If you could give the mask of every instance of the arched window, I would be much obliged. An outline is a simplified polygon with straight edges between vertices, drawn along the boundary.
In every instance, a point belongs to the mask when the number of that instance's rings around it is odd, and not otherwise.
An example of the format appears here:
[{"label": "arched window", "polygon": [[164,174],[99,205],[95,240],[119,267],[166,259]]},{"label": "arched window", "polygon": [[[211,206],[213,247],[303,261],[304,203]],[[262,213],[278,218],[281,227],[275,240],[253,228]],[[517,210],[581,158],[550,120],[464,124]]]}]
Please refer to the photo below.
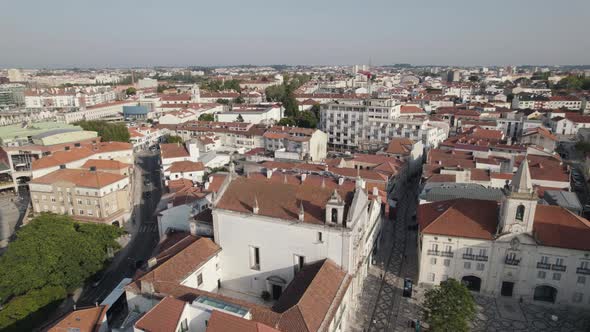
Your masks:
[{"label": "arched window", "polygon": [[516,220],[522,221],[524,217],[525,207],[525,206],[521,204],[517,207],[516,216]]},{"label": "arched window", "polygon": [[333,208],[331,212],[331,219],[332,223],[338,223],[338,210],[335,208]]}]

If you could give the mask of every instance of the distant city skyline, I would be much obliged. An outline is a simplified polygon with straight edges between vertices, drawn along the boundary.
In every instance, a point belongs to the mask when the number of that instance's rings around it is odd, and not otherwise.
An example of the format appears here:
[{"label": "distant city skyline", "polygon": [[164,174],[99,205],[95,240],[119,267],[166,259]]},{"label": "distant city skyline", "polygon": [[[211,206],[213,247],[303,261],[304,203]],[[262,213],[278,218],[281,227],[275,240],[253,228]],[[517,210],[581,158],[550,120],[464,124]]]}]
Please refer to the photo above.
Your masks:
[{"label": "distant city skyline", "polygon": [[6,3],[0,17],[3,50],[0,56],[0,67],[7,68],[112,68],[170,66],[215,66],[281,64],[294,65],[346,65],[371,63],[375,65],[406,63],[417,65],[464,66],[523,65],[587,65],[590,43],[585,33],[590,27],[586,16],[590,9],[590,0],[571,0],[564,4],[546,0],[496,1],[493,6],[465,0],[408,2],[379,0],[369,2],[349,1],[303,1],[284,3],[254,0],[247,3],[236,1],[198,3],[186,0],[167,2],[134,1],[120,2],[110,0],[83,4],[66,1],[38,2],[31,0]]}]

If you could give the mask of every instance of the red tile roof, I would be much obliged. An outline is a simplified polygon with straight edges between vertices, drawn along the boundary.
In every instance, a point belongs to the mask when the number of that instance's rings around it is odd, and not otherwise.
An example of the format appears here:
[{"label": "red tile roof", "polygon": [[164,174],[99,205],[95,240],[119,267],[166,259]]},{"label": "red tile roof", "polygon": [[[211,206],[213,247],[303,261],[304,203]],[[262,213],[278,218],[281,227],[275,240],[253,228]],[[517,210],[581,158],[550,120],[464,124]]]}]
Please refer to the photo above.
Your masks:
[{"label": "red tile roof", "polygon": [[385,152],[389,154],[404,155],[409,155],[412,149],[412,146],[416,143],[412,140],[407,138],[391,138],[391,139]]},{"label": "red tile roof", "polygon": [[269,326],[253,320],[249,320],[217,310],[213,310],[207,326],[206,332],[238,332],[236,331],[245,332],[280,332],[280,331]]},{"label": "red tile roof", "polygon": [[189,154],[184,145],[183,145],[179,143],[166,143],[164,144],[160,144],[160,146],[161,154],[162,158],[172,158],[189,157]]},{"label": "red tile roof", "polygon": [[94,167],[98,170],[102,169],[113,170],[118,170],[131,167],[131,165],[116,160],[98,159],[88,159],[81,168],[88,169],[91,167]]},{"label": "red tile roof", "polygon": [[176,161],[178,162],[173,162],[167,170],[168,171],[172,173],[191,172],[200,171],[204,171],[205,168],[202,162],[182,161]]},{"label": "red tile roof", "polygon": [[417,217],[421,232],[425,234],[461,237],[492,240],[496,231],[498,220],[498,204],[494,201],[463,199],[455,199],[446,201],[423,204],[418,207]]},{"label": "red tile roof", "polygon": [[96,171],[90,171],[78,169],[60,169],[41,177],[31,180],[30,183],[35,184],[53,184],[59,182],[67,182],[75,184],[77,187],[94,188],[102,188],[108,185],[124,179],[126,178],[126,176],[118,174]]},{"label": "red tile roof", "polygon": [[81,332],[96,332],[100,331],[102,323],[105,318],[106,313],[108,309],[108,306],[94,306],[92,307],[79,309],[69,313],[48,329],[47,332],[60,332],[74,330]]},{"label": "red tile roof", "polygon": [[186,303],[173,297],[168,296],[163,299],[135,323],[135,327],[146,332],[176,332],[176,327],[177,327]]},{"label": "red tile roof", "polygon": [[535,237],[542,245],[547,246],[588,251],[590,248],[590,222],[583,218],[560,206],[542,205],[537,205],[535,213],[534,225],[533,229]]},{"label": "red tile roof", "polygon": [[91,149],[87,147],[76,147],[69,150],[57,151],[50,155],[40,158],[42,159],[33,160],[32,165],[32,169],[35,170],[43,169],[57,166],[62,165],[93,156],[95,152]]}]

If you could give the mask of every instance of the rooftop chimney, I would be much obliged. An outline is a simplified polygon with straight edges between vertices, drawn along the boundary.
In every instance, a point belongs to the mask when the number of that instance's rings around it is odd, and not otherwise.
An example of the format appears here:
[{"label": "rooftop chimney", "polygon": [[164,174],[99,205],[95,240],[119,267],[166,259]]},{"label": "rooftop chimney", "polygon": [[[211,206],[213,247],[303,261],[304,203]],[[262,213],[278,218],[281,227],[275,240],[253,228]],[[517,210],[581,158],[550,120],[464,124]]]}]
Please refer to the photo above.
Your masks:
[{"label": "rooftop chimney", "polygon": [[253,212],[254,214],[258,214],[259,212],[259,206],[256,195],[254,199]]},{"label": "rooftop chimney", "polygon": [[344,181],[344,177],[340,177],[338,180],[338,185],[341,185],[339,186],[343,185]]},{"label": "rooftop chimney", "polygon": [[306,173],[302,173],[301,176],[301,182],[303,183],[306,179],[307,175]]},{"label": "rooftop chimney", "polygon": [[303,203],[301,200],[300,205],[300,207],[298,216],[298,220],[302,222],[304,221],[304,218],[305,216]]},{"label": "rooftop chimney", "polygon": [[193,236],[197,236],[197,226],[195,221],[191,221],[189,225],[190,229],[190,234]]},{"label": "rooftop chimney", "polygon": [[157,258],[155,257],[153,257],[149,259],[147,263],[148,263],[147,267],[149,268],[147,269],[150,269],[156,265],[157,265]]},{"label": "rooftop chimney", "polygon": [[205,182],[204,187],[205,188],[203,189],[208,190],[210,185],[210,181],[209,179]]}]

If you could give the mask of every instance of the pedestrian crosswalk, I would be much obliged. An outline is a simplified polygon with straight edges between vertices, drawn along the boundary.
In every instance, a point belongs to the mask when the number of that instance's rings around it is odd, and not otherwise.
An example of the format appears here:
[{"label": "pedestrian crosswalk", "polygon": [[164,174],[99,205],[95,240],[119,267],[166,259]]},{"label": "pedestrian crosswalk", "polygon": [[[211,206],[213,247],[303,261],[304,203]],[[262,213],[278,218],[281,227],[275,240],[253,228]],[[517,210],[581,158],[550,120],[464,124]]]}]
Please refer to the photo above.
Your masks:
[{"label": "pedestrian crosswalk", "polygon": [[158,232],[158,225],[154,223],[150,223],[152,224],[144,224],[140,226],[138,232],[141,233],[147,233]]}]

